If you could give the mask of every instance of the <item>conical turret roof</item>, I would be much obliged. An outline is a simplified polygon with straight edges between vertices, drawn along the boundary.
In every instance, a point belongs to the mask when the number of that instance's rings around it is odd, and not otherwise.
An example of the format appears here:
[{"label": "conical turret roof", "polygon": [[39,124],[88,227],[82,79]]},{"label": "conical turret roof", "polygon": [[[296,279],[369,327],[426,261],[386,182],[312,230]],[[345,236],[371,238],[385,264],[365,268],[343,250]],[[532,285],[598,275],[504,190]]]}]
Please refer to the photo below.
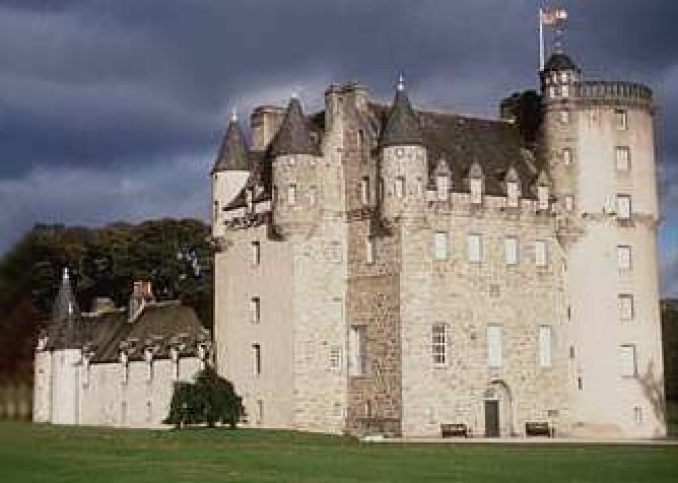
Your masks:
[{"label": "conical turret roof", "polygon": [[244,135],[235,116],[233,116],[229,123],[216,161],[211,172],[232,171],[249,171],[250,167],[248,161],[248,150],[245,141]]},{"label": "conical turret roof", "polygon": [[544,68],[544,72],[559,71],[579,71],[579,68],[577,66],[568,55],[562,52],[555,52],[550,56],[545,64]]},{"label": "conical turret roof", "polygon": [[420,122],[417,115],[414,111],[406,94],[402,77],[398,84],[395,97],[387,118],[385,126],[380,138],[380,147],[385,147],[399,145],[424,145],[424,138]]},{"label": "conical turret roof", "polygon": [[311,130],[305,117],[299,100],[294,96],[290,101],[286,112],[285,117],[271,145],[271,154],[275,157],[287,155],[304,154],[319,156],[321,155],[320,149],[311,136]]}]

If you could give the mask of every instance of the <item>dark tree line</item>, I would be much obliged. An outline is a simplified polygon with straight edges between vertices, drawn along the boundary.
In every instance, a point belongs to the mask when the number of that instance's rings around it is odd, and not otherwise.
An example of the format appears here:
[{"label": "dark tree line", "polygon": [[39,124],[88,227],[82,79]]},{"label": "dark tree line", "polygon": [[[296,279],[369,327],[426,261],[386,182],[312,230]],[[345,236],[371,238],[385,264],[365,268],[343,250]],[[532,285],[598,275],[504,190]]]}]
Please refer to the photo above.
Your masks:
[{"label": "dark tree line", "polygon": [[662,333],[664,360],[664,366],[666,396],[668,400],[674,403],[678,403],[678,300],[667,300],[662,303]]},{"label": "dark tree line", "polygon": [[49,318],[53,300],[58,289],[63,267],[69,268],[78,303],[83,310],[89,310],[95,297],[111,297],[117,305],[126,305],[134,280],[151,280],[157,300],[178,299],[194,307],[203,323],[211,330],[212,322],[212,257],[209,226],[199,220],[187,219],[163,219],[134,224],[118,223],[99,228],[67,227],[60,225],[37,225],[0,259],[0,379],[24,379],[32,373],[33,350],[37,335]]}]

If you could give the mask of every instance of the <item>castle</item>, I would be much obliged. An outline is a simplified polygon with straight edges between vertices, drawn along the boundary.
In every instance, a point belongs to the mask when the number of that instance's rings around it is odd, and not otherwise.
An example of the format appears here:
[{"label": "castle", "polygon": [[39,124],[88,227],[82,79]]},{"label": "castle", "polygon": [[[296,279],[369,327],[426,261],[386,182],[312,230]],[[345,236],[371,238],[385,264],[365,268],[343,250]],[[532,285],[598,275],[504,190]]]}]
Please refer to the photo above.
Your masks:
[{"label": "castle", "polygon": [[501,119],[491,120],[413,108],[401,78],[390,106],[374,101],[362,84],[332,85],[326,90],[324,111],[307,116],[295,97],[286,108],[264,105],[252,111],[250,144],[235,118],[229,123],[212,175],[215,254],[215,344],[217,369],[242,393],[251,425],[340,433],[400,435],[406,437],[438,436],[445,424],[463,428],[474,435],[521,436],[531,427],[546,426],[558,436],[652,438],[666,435],[659,308],[656,233],[659,220],[655,166],[652,93],[647,87],[631,82],[586,80],[568,54],[553,52],[540,73],[541,91],[516,94],[501,103]]},{"label": "castle", "polygon": [[57,424],[160,428],[168,414],[175,381],[190,381],[210,361],[211,335],[201,324],[192,308],[183,306],[177,301],[156,302],[149,282],[135,282],[128,307],[115,307],[110,299],[98,298],[91,312],[81,312],[71,286],[69,271],[65,269],[47,329],[41,336],[36,349],[34,385],[33,421]]}]

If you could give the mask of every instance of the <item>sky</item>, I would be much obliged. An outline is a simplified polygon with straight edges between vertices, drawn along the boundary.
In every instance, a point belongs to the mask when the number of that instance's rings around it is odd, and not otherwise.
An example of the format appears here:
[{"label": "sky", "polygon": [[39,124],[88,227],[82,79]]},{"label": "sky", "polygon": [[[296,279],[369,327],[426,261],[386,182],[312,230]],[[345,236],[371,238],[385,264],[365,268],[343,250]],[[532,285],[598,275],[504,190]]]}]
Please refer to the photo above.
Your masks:
[{"label": "sky", "polygon": [[[411,100],[416,106],[445,107],[464,113],[496,117],[499,100],[512,92],[536,87],[538,63],[537,10],[544,3],[536,0],[67,0],[0,0],[0,254],[36,222],[95,226],[121,220],[134,221],[163,216],[209,218],[209,173],[231,110],[236,108],[246,120],[253,105],[283,104],[296,92],[308,110],[319,109],[327,84],[358,80],[368,85],[372,97],[390,99],[397,75],[404,72]],[[561,0],[570,14],[563,45],[588,77],[641,81],[653,88],[659,108],[656,115],[658,166],[663,219],[660,230],[660,251],[663,295],[678,297],[678,31],[675,27],[678,4],[675,0]]]}]

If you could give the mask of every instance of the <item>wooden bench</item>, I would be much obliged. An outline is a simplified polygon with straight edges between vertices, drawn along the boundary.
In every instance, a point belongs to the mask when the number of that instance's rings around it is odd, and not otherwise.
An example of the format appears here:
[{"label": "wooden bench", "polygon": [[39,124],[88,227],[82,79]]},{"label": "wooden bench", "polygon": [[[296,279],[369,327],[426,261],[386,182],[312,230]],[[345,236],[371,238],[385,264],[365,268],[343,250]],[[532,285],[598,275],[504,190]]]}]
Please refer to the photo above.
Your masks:
[{"label": "wooden bench", "polygon": [[545,436],[551,438],[555,436],[555,429],[550,426],[548,422],[526,422],[525,427],[525,432],[527,437],[534,436]]},{"label": "wooden bench", "polygon": [[458,423],[456,424],[441,424],[441,432],[442,438],[457,437],[461,437],[468,438],[470,434],[470,431],[467,425],[462,423]]}]

